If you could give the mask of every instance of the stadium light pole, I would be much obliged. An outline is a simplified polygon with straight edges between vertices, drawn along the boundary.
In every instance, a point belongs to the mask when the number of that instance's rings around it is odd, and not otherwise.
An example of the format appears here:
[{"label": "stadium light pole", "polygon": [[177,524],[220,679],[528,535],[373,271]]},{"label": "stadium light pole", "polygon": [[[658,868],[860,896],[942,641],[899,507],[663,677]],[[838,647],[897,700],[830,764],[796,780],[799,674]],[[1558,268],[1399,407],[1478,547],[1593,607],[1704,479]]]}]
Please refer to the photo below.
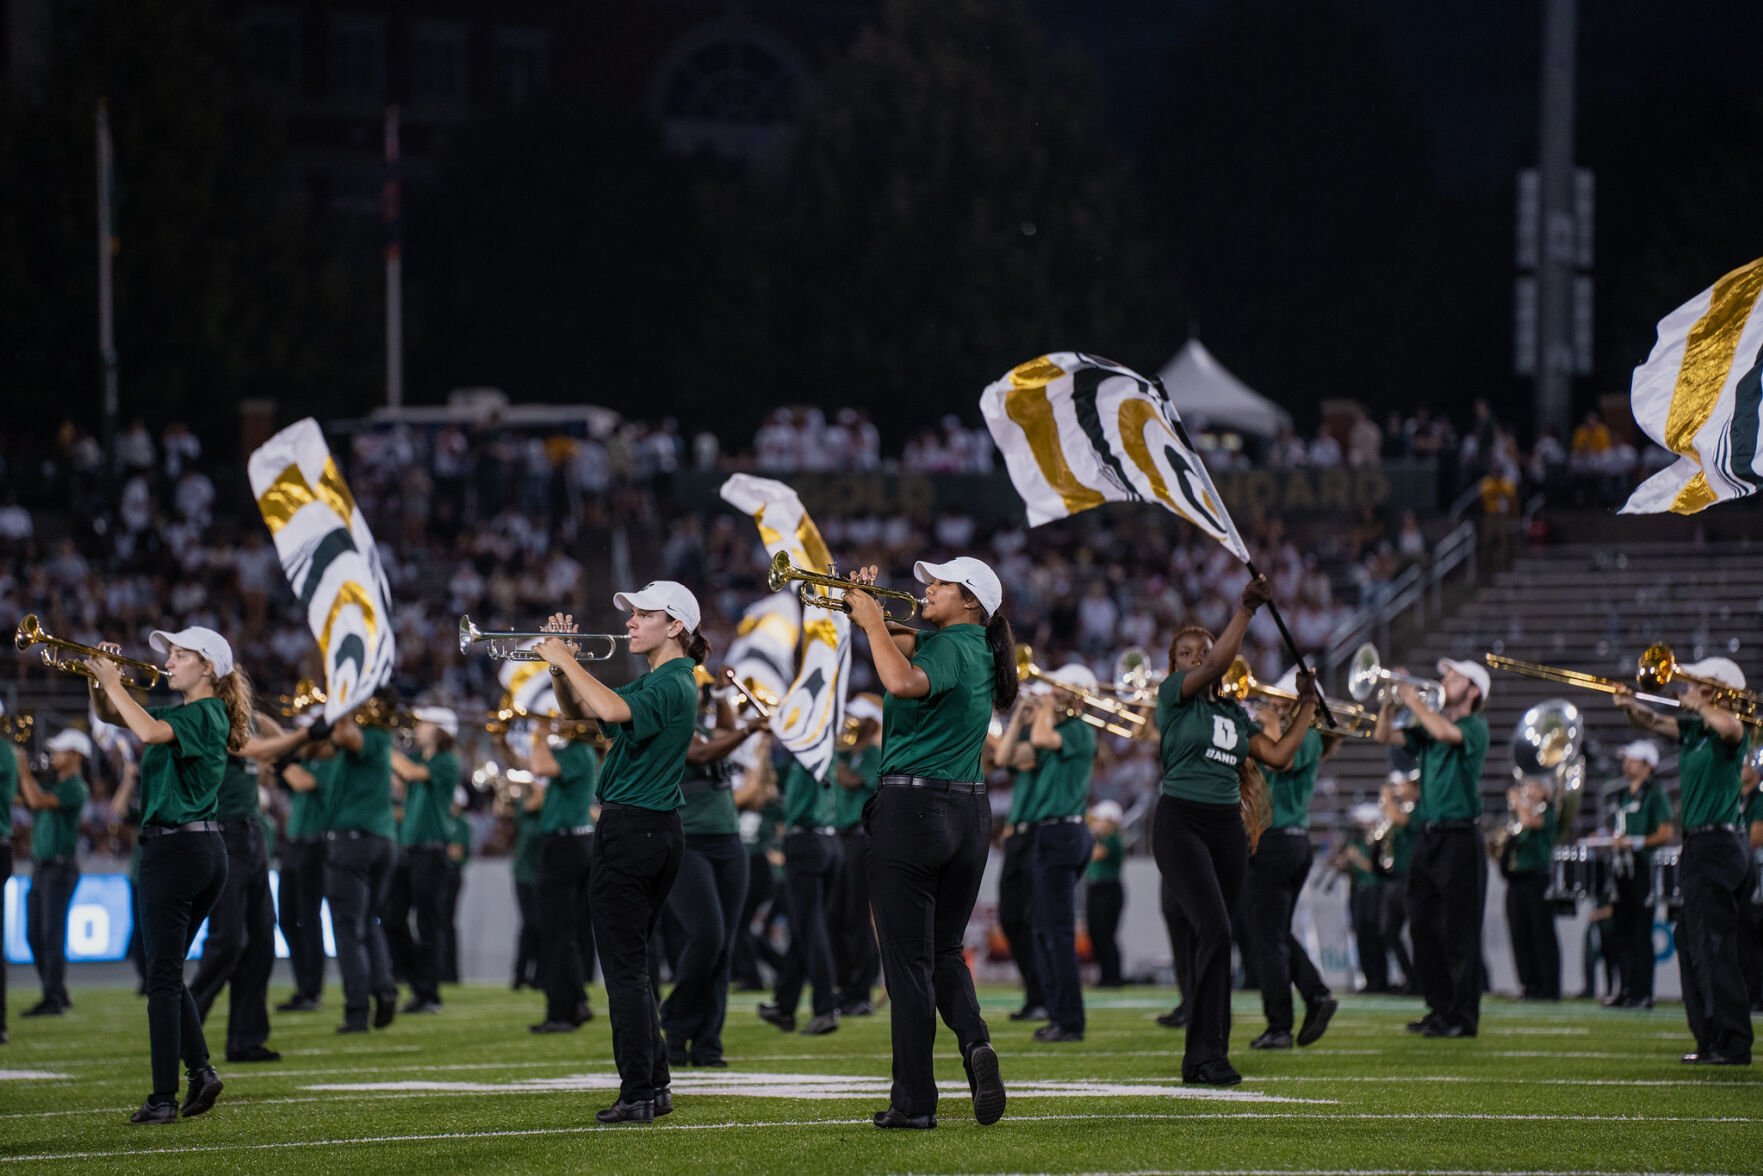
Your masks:
[{"label": "stadium light pole", "polygon": [[401,189],[399,169],[399,114],[397,106],[389,106],[385,113],[384,138],[386,173],[383,195],[383,213],[385,229],[386,293],[386,403],[389,408],[401,408],[403,399],[401,267]]},{"label": "stadium light pole", "polygon": [[1567,437],[1571,422],[1571,382],[1575,364],[1572,307],[1576,250],[1574,147],[1577,0],[1545,0],[1542,45],[1538,177],[1537,300],[1535,378],[1535,425],[1538,437],[1551,425]]}]

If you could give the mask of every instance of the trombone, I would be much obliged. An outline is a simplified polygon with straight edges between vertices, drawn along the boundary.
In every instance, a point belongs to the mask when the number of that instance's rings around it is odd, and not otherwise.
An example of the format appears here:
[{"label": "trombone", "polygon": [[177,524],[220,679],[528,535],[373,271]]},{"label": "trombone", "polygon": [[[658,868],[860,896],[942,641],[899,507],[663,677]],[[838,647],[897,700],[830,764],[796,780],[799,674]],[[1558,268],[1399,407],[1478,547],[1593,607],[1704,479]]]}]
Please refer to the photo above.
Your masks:
[{"label": "trombone", "polygon": [[[1081,704],[1073,715],[1091,726],[1128,739],[1143,739],[1151,737],[1146,716],[1129,705],[1054,678],[1034,664],[1031,646],[1018,644],[1014,650],[1019,681],[1037,680],[1077,697]],[[1086,707],[1103,712],[1109,719],[1090,713]],[[1123,726],[1110,719],[1121,719],[1133,726]]]},{"label": "trombone", "polygon": [[1715,679],[1685,674],[1677,662],[1671,647],[1659,642],[1647,647],[1638,657],[1636,679],[1640,685],[1649,689],[1659,689],[1674,681],[1706,687],[1712,691],[1714,704],[1732,711],[1743,721],[1754,725],[1763,721],[1763,715],[1759,715],[1759,696],[1757,692],[1733,687]]},{"label": "trombone", "polygon": [[[798,581],[798,598],[805,605],[850,613],[849,603],[828,593],[814,593],[809,590],[810,584],[832,590],[865,592],[879,599],[886,620],[902,623],[915,617],[921,605],[920,598],[904,590],[882,588],[829,574],[814,572],[795,567],[786,551],[780,551],[774,555],[769,566],[767,579],[768,591],[775,592],[783,590],[792,581]],[[906,607],[905,615],[897,616],[888,612],[888,600],[902,601]]]},{"label": "trombone", "polygon": [[[1682,674],[1669,646],[1655,644],[1648,647],[1637,660],[1636,685],[1655,690],[1674,680],[1713,688],[1715,704],[1734,712],[1748,726],[1763,725],[1763,715],[1758,714],[1758,697],[1755,692],[1735,689],[1717,681]],[[1483,656],[1488,667],[1540,680],[1614,695],[1623,690],[1629,690],[1637,700],[1662,708],[1677,709],[1682,705],[1677,698],[1636,690],[1624,681],[1574,670],[1511,658],[1490,652]]]},{"label": "trombone", "polygon": [[[1253,697],[1296,703],[1300,697],[1295,693],[1261,683],[1254,675],[1246,658],[1239,656],[1232,662],[1219,682],[1219,695],[1242,703]],[[1331,728],[1319,710],[1312,715],[1311,726],[1324,734],[1370,739],[1375,735],[1376,714],[1367,707],[1336,702],[1331,706],[1337,719],[1344,720],[1344,726]]]},{"label": "trombone", "polygon": [[579,645],[583,641],[605,642],[604,652],[580,648],[574,653],[577,662],[593,662],[610,660],[617,654],[617,642],[630,640],[627,634],[586,634],[549,631],[481,631],[467,615],[462,615],[459,622],[458,635],[459,649],[462,655],[469,655],[474,645],[482,644],[491,660],[534,662],[544,660],[526,644],[554,636]]},{"label": "trombone", "polygon": [[129,689],[151,689],[157,684],[162,672],[160,667],[152,663],[131,658],[96,647],[53,636],[43,629],[38,614],[29,614],[22,619],[15,631],[15,649],[22,653],[36,645],[42,645],[41,663],[50,668],[90,678],[94,675],[83,663],[84,658],[106,658],[119,663],[126,671],[122,679],[122,684]]},{"label": "trombone", "polygon": [[[1430,710],[1439,711],[1444,707],[1444,688],[1442,682],[1390,670],[1382,666],[1376,646],[1369,642],[1358,647],[1351,660],[1348,681],[1348,692],[1357,702],[1364,703],[1376,698],[1380,705],[1388,690],[1395,685],[1406,684],[1414,686],[1420,693],[1421,702]],[[1393,725],[1400,728],[1412,725],[1413,713],[1404,707],[1395,715]]]}]

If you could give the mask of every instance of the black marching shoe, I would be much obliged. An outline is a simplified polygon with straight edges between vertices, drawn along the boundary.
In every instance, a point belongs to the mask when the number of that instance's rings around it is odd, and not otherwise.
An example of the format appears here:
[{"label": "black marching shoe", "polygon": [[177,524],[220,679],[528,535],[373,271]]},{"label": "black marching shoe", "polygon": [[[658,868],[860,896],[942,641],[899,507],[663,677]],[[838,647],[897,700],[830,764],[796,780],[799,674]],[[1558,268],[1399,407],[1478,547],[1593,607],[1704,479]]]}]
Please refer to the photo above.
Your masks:
[{"label": "black marching shoe", "polygon": [[595,1014],[586,1000],[579,1003],[574,1011],[574,1019],[578,1025],[587,1023],[595,1019]]},{"label": "black marching shoe", "polygon": [[673,1099],[670,1088],[663,1088],[658,1090],[654,1102],[654,1116],[658,1118],[672,1113],[674,1109]]},{"label": "black marching shoe", "polygon": [[288,1000],[276,1005],[275,1012],[311,1012],[319,1010],[319,1002],[313,998],[296,995]]},{"label": "black marching shoe", "polygon": [[398,1011],[402,1014],[409,1015],[436,1014],[441,1011],[441,1002],[416,998],[412,998]]},{"label": "black marching shoe", "polygon": [[627,1102],[621,1098],[608,1107],[596,1112],[596,1119],[602,1124],[631,1123],[652,1123],[656,1113],[656,1102],[652,1100],[635,1101]]},{"label": "black marching shoe", "polygon": [[188,1087],[186,1097],[181,1109],[181,1116],[187,1118],[204,1113],[212,1107],[224,1087],[212,1065],[188,1072]]},{"label": "black marching shoe", "polygon": [[1288,1032],[1269,1029],[1249,1043],[1251,1049],[1259,1050],[1291,1049],[1293,1045],[1293,1036]]},{"label": "black marching shoe", "polygon": [[885,1110],[874,1114],[873,1122],[877,1128],[927,1130],[935,1128],[937,1123],[935,1115],[909,1115],[891,1106]]},{"label": "black marching shoe", "polygon": [[[976,1121],[982,1126],[994,1124],[1002,1117],[1006,1104],[1006,1091],[1001,1079],[998,1057],[991,1043],[982,1041],[972,1046],[962,1060],[968,1077]],[[934,1117],[930,1125],[934,1127]]]},{"label": "black marching shoe", "polygon": [[1603,997],[1599,1002],[1602,1007],[1610,1008],[1615,1007],[1622,1007],[1630,998],[1626,992],[1617,992]]},{"label": "black marching shoe", "polygon": [[1045,1007],[1041,1005],[1026,1005],[1020,1009],[1008,1014],[1008,1019],[1013,1022],[1026,1021],[1044,1021],[1049,1019],[1049,1015]]},{"label": "black marching shoe", "polygon": [[139,1125],[154,1125],[175,1122],[178,1117],[178,1105],[174,1096],[150,1095],[140,1108],[130,1116],[129,1123]]},{"label": "black marching shoe", "polygon": [[829,1034],[836,1031],[840,1024],[840,1013],[836,1008],[827,1012],[814,1016],[800,1031],[801,1035],[815,1036]]},{"label": "black marching shoe", "polygon": [[784,1013],[775,1003],[763,1002],[757,1006],[757,1013],[760,1018],[784,1032],[794,1032],[796,1028],[796,1019],[793,1013]]},{"label": "black marching shoe", "polygon": [[1630,998],[1623,1000],[1618,1007],[1625,1009],[1652,1009],[1654,1005],[1654,998],[1650,996]]},{"label": "black marching shoe", "polygon": [[1338,1000],[1330,996],[1320,998],[1315,1002],[1307,1005],[1304,1019],[1296,1038],[1296,1044],[1301,1047],[1312,1045],[1323,1036],[1333,1016],[1338,1008]]},{"label": "black marching shoe", "polygon": [[1037,1029],[1032,1036],[1035,1041],[1044,1042],[1080,1042],[1084,1040],[1084,1033],[1055,1023],[1050,1023]]},{"label": "black marching shoe", "polygon": [[840,1007],[840,1011],[843,1016],[869,1016],[874,1014],[875,1010],[873,1002],[868,999],[857,999],[844,1002]]},{"label": "black marching shoe", "polygon": [[375,1006],[372,1022],[373,1029],[381,1029],[387,1027],[394,1021],[397,1012],[396,999],[396,992],[374,997]]},{"label": "black marching shoe", "polygon": [[64,1015],[64,1006],[60,1003],[49,999],[45,999],[32,1006],[22,1014],[26,1017],[59,1016]]},{"label": "black marching shoe", "polygon": [[1216,1059],[1202,1064],[1189,1071],[1185,1071],[1182,1077],[1183,1083],[1220,1086],[1233,1086],[1242,1082],[1242,1076],[1226,1060]]},{"label": "black marching shoe", "polygon": [[1751,1058],[1726,1055],[1713,1051],[1699,1050],[1684,1055],[1681,1060],[1686,1064],[1726,1066],[1748,1066],[1752,1064]]},{"label": "black marching shoe", "polygon": [[1420,1031],[1423,1037],[1432,1038],[1446,1038],[1450,1039],[1470,1037],[1476,1036],[1476,1031],[1458,1023],[1452,1022],[1435,1021],[1432,1025],[1428,1026]]},{"label": "black marching shoe", "polygon": [[278,1062],[282,1060],[280,1053],[263,1045],[256,1045],[246,1049],[236,1050],[229,1050],[226,1056],[228,1063],[265,1063]]},{"label": "black marching shoe", "polygon": [[1188,1024],[1190,1015],[1185,1003],[1178,1005],[1168,1013],[1155,1017],[1156,1023],[1167,1028],[1183,1028]]},{"label": "black marching shoe", "polygon": [[1404,1027],[1406,1032],[1418,1034],[1423,1034],[1429,1029],[1442,1024],[1433,1013],[1429,1012],[1418,1020],[1407,1023]]},{"label": "black marching shoe", "polygon": [[336,1033],[341,1035],[348,1034],[363,1034],[369,1032],[369,1026],[364,1022],[346,1022],[336,1028]]},{"label": "black marching shoe", "polygon": [[529,1026],[529,1031],[536,1034],[553,1034],[574,1032],[578,1029],[578,1025],[571,1021],[547,1020],[540,1023]]}]

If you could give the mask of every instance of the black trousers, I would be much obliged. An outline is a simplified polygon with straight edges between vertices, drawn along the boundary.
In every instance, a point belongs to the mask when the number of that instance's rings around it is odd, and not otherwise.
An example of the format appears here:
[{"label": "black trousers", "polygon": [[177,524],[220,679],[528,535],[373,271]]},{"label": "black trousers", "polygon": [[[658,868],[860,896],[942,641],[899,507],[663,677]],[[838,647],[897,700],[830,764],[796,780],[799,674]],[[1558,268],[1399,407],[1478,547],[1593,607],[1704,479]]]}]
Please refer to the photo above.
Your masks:
[{"label": "black trousers", "polygon": [[835,835],[793,828],[784,840],[786,886],[790,892],[791,941],[777,985],[775,1002],[786,1015],[795,1013],[805,984],[812,984],[812,1012],[817,1016],[836,1010],[839,1002],[829,925],[830,898],[842,861],[841,844]]},{"label": "black trousers", "polygon": [[295,983],[295,995],[315,1002],[321,997],[324,984],[325,962],[321,908],[324,896],[324,842],[320,838],[283,842],[278,850],[281,865],[278,890],[280,927],[288,946],[290,963]]},{"label": "black trousers", "polygon": [[1409,878],[1408,874],[1392,874],[1379,888],[1379,918],[1378,923],[1384,949],[1394,957],[1402,974],[1404,987],[1417,993],[1418,989],[1413,962],[1403,932],[1407,927]]},{"label": "black trousers", "polygon": [[536,882],[525,882],[516,880],[515,885],[516,900],[521,923],[517,932],[513,982],[516,987],[524,985],[539,987],[540,923]]},{"label": "black trousers", "polygon": [[[1745,888],[1747,898],[1739,906],[1741,968],[1744,974],[1749,1002],[1753,1011],[1763,1011],[1763,906],[1750,900],[1749,896],[1755,893],[1756,877],[1754,864],[1753,873]],[[3,991],[0,991],[0,1026],[3,1026]]]},{"label": "black trousers", "polygon": [[1481,991],[1481,937],[1485,891],[1486,868],[1479,832],[1472,828],[1422,829],[1410,863],[1409,918],[1416,978],[1429,1010],[1440,1020],[1474,1033],[1478,1028]]},{"label": "black trousers", "polygon": [[275,912],[269,884],[267,857],[261,825],[254,819],[223,822],[221,835],[228,857],[227,879],[209,915],[208,931],[201,960],[189,987],[200,1018],[204,1024],[223,986],[230,988],[226,1047],[229,1055],[262,1047],[269,1037],[268,989],[275,960]]},{"label": "black trousers", "polygon": [[[438,1004],[444,950],[443,921],[448,862],[445,846],[413,846],[402,849],[389,890],[383,921],[395,973],[401,972],[411,988],[413,999]],[[411,914],[415,914],[415,934],[411,928]]]},{"label": "black trousers", "polygon": [[1534,999],[1556,1000],[1561,997],[1560,954],[1553,913],[1545,896],[1550,876],[1545,871],[1522,871],[1508,875],[1505,905],[1515,964],[1523,994]]},{"label": "black trousers", "polygon": [[1083,1033],[1086,1022],[1076,944],[1076,888],[1089,861],[1094,839],[1087,826],[1080,821],[1041,825],[1035,831],[1030,856],[1036,972],[1040,976],[1050,1022],[1073,1032]]},{"label": "black trousers", "polygon": [[672,1060],[704,1065],[720,1061],[724,1055],[721,1034],[726,1016],[731,961],[747,889],[748,854],[737,833],[686,835],[680,869],[666,903],[667,922],[674,928],[680,947],[674,967],[674,987],[660,1008],[660,1021]]},{"label": "black trousers", "polygon": [[43,1001],[64,1006],[72,1004],[66,985],[66,949],[67,921],[72,898],[80,877],[80,870],[73,860],[34,862],[27,904],[26,935],[40,981]]},{"label": "black trousers", "polygon": [[1248,917],[1261,998],[1269,1030],[1290,1032],[1294,1022],[1292,991],[1294,985],[1307,1007],[1329,996],[1331,991],[1291,929],[1296,903],[1311,870],[1313,852],[1307,832],[1290,833],[1271,829],[1264,834],[1248,863],[1247,894]]},{"label": "black trousers", "polygon": [[218,900],[228,875],[228,857],[221,833],[192,832],[160,836],[147,841],[141,846],[139,911],[142,919],[153,1094],[175,1097],[179,1086],[179,1061],[192,1071],[210,1063],[196,1002],[184,980],[184,966],[193,937]]},{"label": "black trousers", "polygon": [[985,795],[884,786],[865,804],[864,826],[871,839],[870,895],[886,984],[891,1002],[892,1107],[911,1116],[935,1113],[938,1097],[932,1068],[937,1013],[954,1033],[963,1055],[990,1038],[963,953],[963,940],[983,875],[989,845],[990,811]]},{"label": "black trousers", "polygon": [[[12,849],[10,840],[0,841],[0,898],[3,898],[6,883],[12,877],[13,869]],[[7,991],[7,969],[3,956],[0,954],[0,1032],[4,1032],[7,1027],[6,999]],[[6,936],[5,903],[0,900],[0,945],[4,944]]]},{"label": "black trousers", "polygon": [[683,836],[677,811],[661,812],[607,803],[597,826],[589,892],[596,940],[607,990],[614,1057],[620,1077],[620,1098],[625,1101],[650,1101],[671,1082],[667,1051],[661,1035],[658,1004],[649,973],[649,946],[683,858]]},{"label": "black trousers", "polygon": [[1123,983],[1118,937],[1118,931],[1124,907],[1124,889],[1120,880],[1100,880],[1087,883],[1085,905],[1086,923],[1099,971],[1098,987],[1116,987]]},{"label": "black trousers", "polygon": [[1045,996],[1042,981],[1036,967],[1033,927],[1033,892],[1030,865],[1035,829],[1031,828],[1005,837],[999,879],[998,914],[999,924],[1022,980],[1025,1008],[1045,1007]]},{"label": "black trousers", "polygon": [[368,834],[352,837],[347,832],[327,834],[326,893],[331,910],[338,965],[344,990],[345,1024],[366,1025],[371,998],[395,999],[389,948],[382,920],[397,852],[391,838]]},{"label": "black trousers", "polygon": [[1752,1057],[1753,1032],[1749,1014],[1749,1002],[1739,954],[1739,905],[1748,901],[1751,858],[1740,833],[1721,830],[1686,834],[1680,861],[1680,884],[1684,902],[1675,935],[1683,973],[1685,1013],[1699,1052],[1709,1052],[1747,1061]]},{"label": "black trousers", "polygon": [[462,893],[464,872],[463,863],[455,861],[443,851],[442,861],[443,869],[440,913],[438,926],[439,958],[439,982],[453,984],[460,982],[457,924],[459,901]]},{"label": "black trousers", "polygon": [[1159,891],[1160,912],[1162,916],[1171,948],[1172,968],[1177,989],[1178,1007],[1185,1004],[1194,987],[1192,935],[1179,901],[1168,879],[1160,876]]},{"label": "black trousers", "polygon": [[869,837],[859,826],[840,831],[841,867],[836,877],[831,903],[831,930],[835,964],[835,976],[841,1006],[870,1001],[880,968],[879,952],[871,919],[868,886]]},{"label": "black trousers", "polygon": [[1349,916],[1354,933],[1360,968],[1365,978],[1365,991],[1374,993],[1387,992],[1389,988],[1388,954],[1383,935],[1384,892],[1394,887],[1374,884],[1354,887],[1349,894]]},{"label": "black trousers", "polygon": [[1631,999],[1649,999],[1653,996],[1656,956],[1653,938],[1655,907],[1649,900],[1651,881],[1648,863],[1637,859],[1630,874],[1616,876],[1612,921],[1621,978],[1621,994]]},{"label": "black trousers", "polygon": [[[787,907],[787,901],[777,886],[771,862],[764,852],[756,852],[748,848],[748,892],[741,911],[733,955],[732,972],[734,979],[745,988],[756,990],[765,987],[758,967],[763,963],[775,975],[782,970],[782,958],[769,941],[769,927]],[[765,908],[763,923],[756,932],[753,928],[753,919],[761,913],[761,907]]]},{"label": "black trousers", "polygon": [[540,868],[536,894],[539,914],[539,974],[546,998],[545,1021],[577,1023],[581,1009],[587,1005],[586,964],[594,952],[593,915],[589,898],[593,856],[593,834],[554,833],[541,838]]},{"label": "black trousers", "polygon": [[1227,1059],[1231,1014],[1231,910],[1243,888],[1248,858],[1248,843],[1238,806],[1190,802],[1165,795],[1159,798],[1153,823],[1153,854],[1186,926],[1187,954],[1191,962],[1192,988],[1183,990],[1189,1013],[1182,1070],[1184,1079],[1205,1063]]}]

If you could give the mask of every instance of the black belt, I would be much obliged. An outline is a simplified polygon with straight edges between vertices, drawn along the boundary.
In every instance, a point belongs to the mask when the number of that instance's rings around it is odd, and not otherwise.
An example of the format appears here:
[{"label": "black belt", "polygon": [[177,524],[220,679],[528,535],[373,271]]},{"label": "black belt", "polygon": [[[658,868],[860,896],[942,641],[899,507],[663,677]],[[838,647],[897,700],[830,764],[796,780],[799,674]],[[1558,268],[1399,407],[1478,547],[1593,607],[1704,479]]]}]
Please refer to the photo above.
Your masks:
[{"label": "black belt", "polygon": [[1434,821],[1422,823],[1422,832],[1455,831],[1465,831],[1477,828],[1477,822],[1473,819],[1461,819],[1457,820]]},{"label": "black belt", "polygon": [[805,832],[815,834],[831,836],[837,834],[838,830],[834,827],[799,824],[790,825],[791,832]]},{"label": "black belt", "polygon": [[391,840],[381,835],[360,829],[347,829],[345,830],[329,830],[323,835],[327,841],[347,840],[358,840],[371,837]]},{"label": "black belt", "polygon": [[1066,816],[1042,819],[1028,823],[1033,827],[1040,827],[1053,825],[1081,823],[1085,818],[1081,815]]},{"label": "black belt", "polygon": [[204,820],[174,826],[160,825],[147,825],[142,827],[139,834],[139,839],[145,841],[168,835],[203,832],[221,832],[221,822],[214,820]]},{"label": "black belt", "polygon": [[973,782],[948,780],[905,775],[887,775],[880,778],[879,787],[886,788],[914,788],[940,792],[980,795],[986,795],[986,784],[982,781]]},{"label": "black belt", "polygon": [[594,826],[590,824],[550,831],[546,836],[559,837],[569,837],[591,835],[594,830]]},{"label": "black belt", "polygon": [[1687,828],[1684,835],[1689,836],[1714,833],[1741,833],[1746,829],[1743,825],[1735,823],[1711,823]]},{"label": "black belt", "polygon": [[322,842],[322,837],[312,836],[308,837],[284,837],[281,843],[285,846],[305,846],[318,844]]}]

